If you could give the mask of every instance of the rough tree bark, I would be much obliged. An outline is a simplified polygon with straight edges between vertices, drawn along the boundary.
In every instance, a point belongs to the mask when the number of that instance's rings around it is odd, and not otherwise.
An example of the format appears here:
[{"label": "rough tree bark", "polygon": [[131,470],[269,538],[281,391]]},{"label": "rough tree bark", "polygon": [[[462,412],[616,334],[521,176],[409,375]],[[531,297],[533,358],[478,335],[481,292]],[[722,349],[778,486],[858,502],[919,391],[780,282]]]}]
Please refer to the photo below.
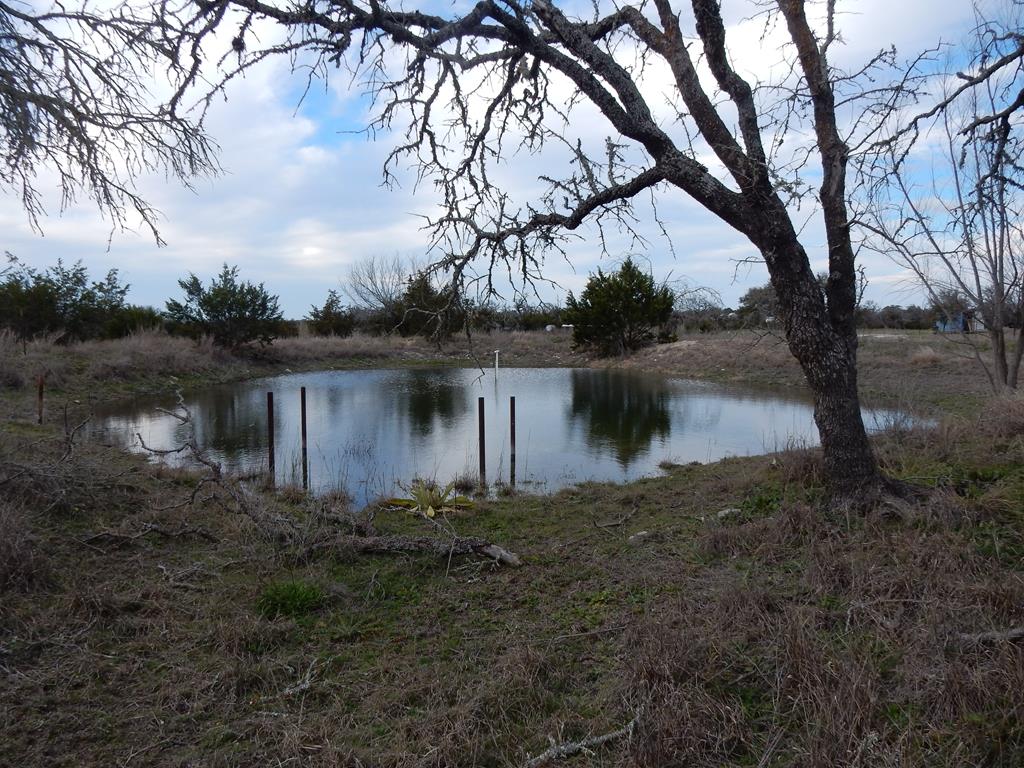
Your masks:
[{"label": "rough tree bark", "polygon": [[[371,0],[224,0],[204,4],[194,17],[177,16],[182,55],[201,49],[211,28],[235,23],[234,50],[240,52],[237,66],[224,74],[225,81],[278,51],[309,56],[301,65],[314,73],[340,62],[364,74],[381,112],[375,128],[390,128],[404,109],[408,139],[393,151],[385,167],[385,179],[396,161],[409,160],[432,178],[443,196],[443,211],[429,223],[453,281],[464,281],[468,264],[482,261],[489,276],[497,264],[508,264],[527,279],[539,273],[538,253],[560,248],[567,235],[588,221],[629,227],[633,198],[652,189],[683,192],[750,240],[765,260],[779,301],[788,345],[802,367],[815,399],[815,416],[824,451],[828,485],[839,503],[868,503],[886,489],[864,427],[857,391],[857,338],[854,325],[857,277],[845,196],[849,149],[836,110],[836,84],[857,92],[857,77],[840,76],[828,63],[828,49],[838,38],[834,25],[834,0],[823,2],[826,20],[818,33],[809,22],[805,0],[750,4],[785,32],[793,72],[777,84],[773,103],[734,68],[719,0],[691,0],[688,9],[670,0],[597,8],[589,21],[570,17],[549,0],[482,0],[461,14],[443,17]],[[787,206],[800,186],[799,164],[776,162],[782,139],[805,108],[816,139],[804,157],[820,162],[821,184],[817,197],[828,245],[828,279],[822,291]],[[518,204],[490,182],[488,171],[501,162],[505,138],[530,152],[554,143],[573,156],[562,178],[546,178],[550,192],[541,199]],[[563,138],[574,101],[585,100],[599,110],[610,126],[606,160]],[[668,97],[677,113],[677,122],[655,118],[644,63],[656,59],[672,79]],[[287,44],[261,49],[252,29],[254,20],[273,20],[290,31]],[[548,91],[553,81],[570,82],[575,93],[568,104]],[[846,107],[870,91],[843,95]],[[406,52],[404,65],[394,66],[395,50]],[[876,81],[869,83],[873,98],[886,88]],[[683,10],[696,32],[683,33]],[[713,153],[715,170],[698,159]],[[867,64],[862,75],[885,58],[881,55]]]}]

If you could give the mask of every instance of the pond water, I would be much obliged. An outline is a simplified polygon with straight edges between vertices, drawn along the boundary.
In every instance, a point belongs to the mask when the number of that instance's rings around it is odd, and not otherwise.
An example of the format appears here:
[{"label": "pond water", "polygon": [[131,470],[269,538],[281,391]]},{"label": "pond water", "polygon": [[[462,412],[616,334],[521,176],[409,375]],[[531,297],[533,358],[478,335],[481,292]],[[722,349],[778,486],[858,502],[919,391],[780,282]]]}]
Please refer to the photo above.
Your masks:
[{"label": "pond water", "polygon": [[[498,371],[473,369],[384,369],[291,374],[187,392],[184,400],[194,419],[189,426],[165,412],[176,408],[175,397],[137,398],[98,410],[92,426],[92,437],[141,451],[137,433],[149,448],[168,450],[183,444],[193,428],[199,445],[231,472],[248,473],[268,468],[267,391],[274,392],[275,482],[301,484],[300,387],[307,389],[308,477],[313,491],[344,490],[360,505],[378,496],[401,493],[399,485],[419,476],[445,483],[461,474],[475,479],[478,473],[478,397],[484,397],[486,476],[490,484],[510,482],[509,398],[516,396],[516,486],[545,492],[587,480],[625,481],[658,473],[660,462],[708,462],[728,456],[767,453],[794,444],[817,444],[810,401],[798,394],[760,391],[623,370],[509,368]],[[895,415],[887,411],[867,412],[868,428],[877,428]],[[182,463],[183,454],[173,454],[159,460]]]}]

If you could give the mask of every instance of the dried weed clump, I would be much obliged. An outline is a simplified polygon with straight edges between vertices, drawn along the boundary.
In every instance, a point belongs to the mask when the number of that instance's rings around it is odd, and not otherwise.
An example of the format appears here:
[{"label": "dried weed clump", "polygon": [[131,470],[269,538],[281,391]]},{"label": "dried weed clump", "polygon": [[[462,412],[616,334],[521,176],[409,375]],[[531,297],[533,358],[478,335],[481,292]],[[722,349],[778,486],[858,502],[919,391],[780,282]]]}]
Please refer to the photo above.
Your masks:
[{"label": "dried weed clump", "polygon": [[824,485],[824,464],[821,449],[797,445],[790,445],[783,450],[772,454],[772,465],[777,467],[782,482],[786,485],[819,486]]},{"label": "dried weed clump", "polygon": [[935,365],[942,360],[942,356],[929,346],[923,346],[913,352],[909,357],[909,361],[912,365],[921,366]]},{"label": "dried weed clump", "polygon": [[27,514],[24,508],[0,497],[0,594],[8,590],[28,590],[46,583],[50,576],[49,562],[40,547],[37,539],[31,532]]},{"label": "dried weed clump", "polygon": [[994,439],[1012,441],[1016,441],[1019,446],[1024,443],[1024,393],[1018,392],[1011,394],[1005,394],[990,401],[982,410],[978,420],[978,426],[983,434]]},{"label": "dried weed clump", "polygon": [[984,528],[964,519],[956,527],[918,520],[896,523],[834,520],[807,506],[784,504],[780,513],[748,521],[708,520],[700,546],[712,564],[683,588],[684,596],[649,613],[632,631],[623,697],[650,701],[637,738],[628,745],[628,766],[752,764],[814,766],[1019,765],[1024,758],[1024,703],[1019,694],[1024,682],[1024,646],[1002,631],[1024,626],[1024,557],[1009,569],[983,545]]},{"label": "dried weed clump", "polygon": [[185,338],[172,336],[160,330],[141,330],[124,338],[110,341],[94,341],[84,342],[72,348],[74,354],[82,356],[87,362],[86,377],[99,381],[117,380],[128,381],[141,377],[192,376],[207,373],[232,362],[232,355],[227,351],[214,345],[208,337],[196,342]]}]

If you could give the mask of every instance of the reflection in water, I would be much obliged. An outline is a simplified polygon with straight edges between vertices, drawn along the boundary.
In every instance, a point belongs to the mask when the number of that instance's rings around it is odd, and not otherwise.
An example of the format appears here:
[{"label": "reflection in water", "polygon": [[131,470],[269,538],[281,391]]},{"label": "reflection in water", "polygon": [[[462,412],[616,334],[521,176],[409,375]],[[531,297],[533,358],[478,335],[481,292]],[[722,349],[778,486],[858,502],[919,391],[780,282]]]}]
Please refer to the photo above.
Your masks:
[{"label": "reflection in water", "polygon": [[[761,453],[783,446],[790,439],[816,444],[811,404],[798,395],[778,395],[616,370],[502,369],[498,375],[476,369],[336,371],[289,375],[210,388],[186,396],[199,445],[230,471],[247,473],[267,468],[266,391],[275,393],[276,482],[300,482],[299,388],[307,387],[310,476],[313,490],[344,489],[359,505],[377,496],[397,493],[399,484],[417,476],[445,482],[460,474],[475,475],[478,464],[476,397],[485,397],[487,474],[491,482],[507,479],[509,466],[509,396],[517,397],[517,480],[546,491],[588,479],[622,481],[657,472],[659,461],[711,461],[725,456]],[[187,428],[159,409],[175,409],[175,398],[141,398],[97,410],[90,434],[138,450],[135,434],[140,433],[148,446],[160,449],[175,448],[188,438]]]},{"label": "reflection in water", "polygon": [[670,407],[671,396],[666,379],[646,376],[637,376],[624,372],[606,370],[602,371],[571,370],[571,400],[570,417],[585,424],[589,437],[588,443],[599,450],[611,449],[622,466],[626,469],[639,456],[648,452],[655,437],[668,439],[671,429]]},{"label": "reflection in water", "polygon": [[235,392],[227,388],[215,388],[208,391],[196,399],[193,415],[198,444],[228,455],[265,452],[267,446],[266,411],[266,398],[257,392]]},{"label": "reflection in water", "polygon": [[440,421],[442,427],[451,428],[458,418],[464,415],[469,408],[464,392],[465,387],[462,382],[450,376],[445,376],[436,371],[422,370],[411,370],[403,388],[398,388],[394,394],[402,401],[408,413],[410,425],[415,434],[425,437],[435,431],[435,419]]}]

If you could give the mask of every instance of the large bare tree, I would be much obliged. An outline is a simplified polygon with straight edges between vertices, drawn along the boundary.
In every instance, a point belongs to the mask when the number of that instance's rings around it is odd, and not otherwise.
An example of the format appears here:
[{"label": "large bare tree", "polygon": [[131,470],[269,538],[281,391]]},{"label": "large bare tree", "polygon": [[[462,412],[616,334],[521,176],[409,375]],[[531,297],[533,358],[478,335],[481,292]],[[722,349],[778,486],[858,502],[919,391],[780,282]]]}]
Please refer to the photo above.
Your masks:
[{"label": "large bare tree", "polygon": [[[886,58],[883,53],[849,74],[833,68],[829,57],[839,40],[833,0],[818,3],[790,0],[731,4],[738,12],[759,15],[769,56],[786,63],[776,81],[756,83],[739,69],[719,0],[594,3],[592,14],[583,19],[547,0],[484,0],[443,15],[376,0],[212,0],[164,7],[168,26],[178,25],[181,56],[211,47],[210,28],[226,29],[235,55],[225,80],[271,55],[286,53],[301,71],[319,76],[338,68],[362,83],[380,111],[371,128],[405,132],[385,165],[386,178],[400,162],[409,161],[441,191],[442,210],[430,223],[443,265],[458,282],[472,263],[488,275],[505,268],[529,278],[539,274],[541,253],[562,248],[568,234],[584,225],[632,227],[639,214],[633,203],[643,193],[686,194],[750,241],[766,263],[779,302],[787,340],[812,389],[830,489],[838,502],[867,502],[886,489],[864,427],[857,388],[856,273],[846,198],[847,167],[852,145],[871,131],[871,120],[858,119],[857,99],[885,105],[884,88],[859,78]],[[518,202],[495,181],[501,164],[516,152],[543,150],[565,165],[559,173],[547,162],[547,194]],[[823,288],[816,278],[793,216],[795,197],[807,192],[804,176],[820,182],[814,198],[827,243],[828,278]],[[575,120],[594,121],[595,114],[605,121],[608,138],[599,151],[571,137]],[[288,31],[285,39],[265,45],[267,20]]]}]

